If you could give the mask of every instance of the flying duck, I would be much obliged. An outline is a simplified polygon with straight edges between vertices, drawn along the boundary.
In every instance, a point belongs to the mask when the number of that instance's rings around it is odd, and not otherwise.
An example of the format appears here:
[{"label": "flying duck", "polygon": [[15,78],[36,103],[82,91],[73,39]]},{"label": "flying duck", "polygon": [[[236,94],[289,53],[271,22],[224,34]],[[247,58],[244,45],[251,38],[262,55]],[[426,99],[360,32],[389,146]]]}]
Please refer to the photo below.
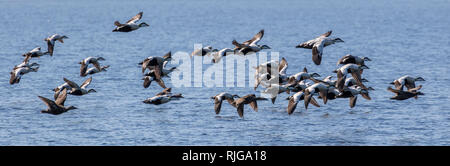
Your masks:
[{"label": "flying duck", "polygon": [[322,99],[324,104],[326,104],[328,99],[327,96],[329,92],[329,86],[322,83],[316,83],[308,87],[304,90],[305,99],[304,100],[305,105],[305,109],[307,109],[309,104],[313,97],[313,95],[318,93]]},{"label": "flying duck", "polygon": [[64,89],[67,89],[69,91],[72,89],[69,85],[69,84],[65,82],[66,83],[64,83],[53,89],[51,90],[55,92],[54,95],[54,99],[56,100],[60,94]]},{"label": "flying duck", "polygon": [[249,103],[253,110],[257,112],[258,110],[257,104],[257,100],[267,100],[267,99],[259,97],[256,97],[255,94],[250,94],[233,101],[232,105],[236,107],[237,109],[237,111],[240,117],[243,117],[244,115],[244,105]]},{"label": "flying duck", "polygon": [[215,96],[211,97],[211,99],[214,99],[214,103],[215,105],[214,109],[216,114],[219,114],[221,109],[222,102],[225,100],[227,100],[230,104],[234,106],[233,104],[234,100],[234,97],[240,98],[239,97],[238,95],[232,95],[228,93],[224,92],[223,92],[219,94],[218,94]]},{"label": "flying duck", "polygon": [[320,75],[316,73],[311,73],[313,74],[308,73],[308,71],[306,67],[304,67],[303,71],[295,74],[291,76],[288,78],[289,82],[289,84],[291,84],[299,82],[307,79],[314,80],[316,79],[313,77],[320,77]]},{"label": "flying duck", "polygon": [[[143,84],[144,88],[148,88],[151,84],[152,81],[156,81],[162,88],[166,88],[164,81],[163,82],[162,78],[158,79],[156,77],[155,70],[151,70],[151,71],[145,74],[144,79],[143,77],[144,82]],[[169,77],[168,75],[172,72],[178,69],[175,68],[177,67],[173,67],[169,69],[165,69],[163,68],[161,73],[161,77]],[[165,62],[163,66],[165,66],[166,63]]]},{"label": "flying duck", "polygon": [[361,73],[363,69],[369,69],[367,66],[363,65],[359,66],[355,64],[347,64],[332,72],[336,72],[338,80],[337,81],[337,86],[338,90],[342,92],[344,88],[345,81],[347,77],[347,74],[351,74],[352,76],[356,81],[357,85],[363,88],[363,89],[367,89],[362,83],[361,77]]},{"label": "flying duck", "polygon": [[101,69],[104,67],[108,68],[105,66],[100,66],[100,63],[98,61],[106,60],[102,57],[88,57],[86,58],[80,62],[78,63],[81,64],[80,69],[80,76],[84,77],[88,75],[87,70],[88,70],[88,66],[89,64],[93,64],[94,66],[99,72],[103,70]]},{"label": "flying duck", "polygon": [[22,67],[18,68],[14,68],[13,71],[10,72],[10,80],[9,82],[12,86],[12,84],[19,83],[22,76],[30,72],[37,72],[39,68],[39,67],[34,68],[26,67]]},{"label": "flying duck", "polygon": [[262,71],[265,72],[267,71],[267,73],[261,74],[260,75],[258,69],[255,74],[256,76],[254,90],[262,83],[266,84],[262,86],[268,87],[266,86],[273,84],[281,84],[286,81],[287,81],[288,78],[286,74],[286,71],[288,67],[288,64],[285,58],[283,57],[277,66],[278,68],[278,73],[272,73],[270,64],[268,64],[267,69],[267,70]]},{"label": "flying duck", "polygon": [[269,46],[265,45],[258,45],[257,43],[261,40],[264,35],[264,29],[262,29],[251,39],[246,41],[241,44],[242,43],[239,43],[235,40],[232,41],[232,44],[235,45],[235,49],[238,50],[238,53],[242,53],[245,55],[250,52],[254,52],[254,53],[258,52],[263,49],[271,49]]},{"label": "flying duck", "polygon": [[183,98],[182,94],[172,94],[171,92],[171,88],[165,88],[164,90],[153,97],[147,99],[143,101],[143,103],[150,104],[158,105],[166,103],[174,99],[176,99]]},{"label": "flying duck", "polygon": [[[289,103],[287,109],[288,114],[291,115],[295,110],[299,101],[304,100],[304,96],[305,96],[303,91],[301,91],[296,93],[292,96],[288,97]],[[317,107],[321,107],[320,106],[314,98],[311,98],[311,99],[310,103]]]},{"label": "flying duck", "polygon": [[209,55],[212,55],[212,59],[211,61],[212,63],[216,63],[220,62],[221,58],[231,54],[235,54],[236,50],[236,49],[225,48],[223,49],[222,49],[216,52],[214,52],[211,54]]},{"label": "flying duck", "polygon": [[296,48],[299,48],[312,49],[312,58],[313,62],[317,65],[320,65],[321,63],[322,56],[323,50],[324,47],[340,42],[345,42],[339,38],[329,38],[330,34],[331,36],[332,31],[329,31],[325,33],[314,39],[307,41],[296,46]]},{"label": "flying duck", "polygon": [[66,83],[71,87],[71,90],[69,94],[79,96],[87,94],[93,92],[97,92],[93,89],[91,89],[87,90],[86,87],[91,83],[92,79],[92,77],[90,77],[81,84],[81,86],[80,86],[72,81],[69,80],[65,78],[63,78]]},{"label": "flying duck", "polygon": [[394,89],[390,87],[388,87],[388,90],[396,94],[396,95],[390,98],[390,99],[397,100],[405,100],[414,97],[416,100],[418,97],[418,95],[423,95],[425,94],[419,91],[422,87],[422,85],[420,85],[418,86],[410,89],[406,91],[404,91],[400,89]]},{"label": "flying duck", "polygon": [[32,50],[22,55],[23,56],[25,57],[30,56],[34,58],[35,57],[39,57],[50,53],[48,52],[44,52],[46,53],[41,52],[41,47],[37,47]]},{"label": "flying duck", "polygon": [[267,89],[262,92],[263,93],[270,94],[271,96],[271,100],[273,105],[274,104],[276,99],[279,93],[280,94],[286,92],[288,94],[290,94],[290,90],[294,89],[295,88],[291,87],[288,85],[271,84]]},{"label": "flying duck", "polygon": [[361,87],[357,86],[353,86],[349,87],[346,87],[342,93],[338,96],[336,97],[341,98],[350,98],[349,103],[350,107],[353,108],[356,104],[357,99],[357,95],[359,94],[364,98],[367,100],[371,100],[371,98],[369,95],[369,91],[366,89],[362,89]]},{"label": "flying duck", "polygon": [[53,101],[47,98],[41,96],[37,96],[47,105],[48,108],[46,110],[42,110],[41,113],[47,113],[55,115],[58,115],[73,109],[77,109],[77,108],[73,106],[66,107],[65,108],[64,103],[67,97],[66,89],[64,89],[60,95]]},{"label": "flying duck", "polygon": [[39,64],[37,63],[31,63],[30,65],[29,60],[31,59],[31,55],[27,55],[29,56],[26,56],[21,64],[17,65],[12,69],[15,69],[25,67],[31,68],[35,66],[38,66],[39,68]]},{"label": "flying duck", "polygon": [[46,41],[47,42],[48,50],[47,52],[52,56],[54,51],[55,42],[58,41],[62,43],[64,43],[63,39],[69,38],[67,36],[56,34],[53,35],[44,39],[44,41]]},{"label": "flying duck", "polygon": [[403,88],[405,85],[408,90],[414,88],[415,88],[415,81],[426,81],[421,77],[414,77],[407,75],[405,75],[390,83],[391,84],[395,85],[395,88],[399,90],[403,90]]},{"label": "flying duck", "polygon": [[212,46],[205,46],[207,47],[202,47],[204,48],[194,50],[191,54],[191,58],[193,56],[202,56],[209,55],[214,52],[218,52],[218,50],[217,49],[213,49]]},{"label": "flying duck", "polygon": [[102,66],[101,69],[102,70],[98,70],[96,67],[92,67],[86,70],[86,72],[82,75],[85,76],[90,75],[104,71],[108,71],[105,69],[111,67],[108,65],[104,66]]},{"label": "flying duck", "polygon": [[124,24],[122,24],[118,21],[116,21],[114,22],[115,26],[118,26],[111,32],[128,32],[136,30],[140,28],[141,27],[147,27],[149,26],[147,23],[143,22],[139,24],[136,23],[142,18],[143,14],[143,12],[141,12],[137,14],[137,15],[133,17]]},{"label": "flying duck", "polygon": [[[346,79],[344,83],[344,87],[348,87],[356,85],[358,85],[357,81],[352,77],[350,77]],[[369,82],[367,79],[363,78],[362,77],[361,82]]]},{"label": "flying duck", "polygon": [[142,63],[142,73],[144,73],[147,68],[151,70],[154,70],[156,79],[160,79],[161,77],[161,73],[165,62],[172,60],[171,52],[167,52],[163,57],[149,57],[140,63],[141,65]]},{"label": "flying duck", "polygon": [[342,57],[342,58],[338,60],[337,65],[342,64],[350,64],[365,65],[365,61],[371,61],[371,59],[367,57],[362,57],[354,56],[350,54],[348,54]]}]

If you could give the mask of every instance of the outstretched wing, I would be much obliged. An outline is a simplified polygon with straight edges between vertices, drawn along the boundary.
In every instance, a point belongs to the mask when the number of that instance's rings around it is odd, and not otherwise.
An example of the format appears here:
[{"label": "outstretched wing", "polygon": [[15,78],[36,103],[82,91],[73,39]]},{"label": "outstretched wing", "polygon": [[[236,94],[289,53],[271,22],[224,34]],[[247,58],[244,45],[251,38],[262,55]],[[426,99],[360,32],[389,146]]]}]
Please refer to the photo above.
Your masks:
[{"label": "outstretched wing", "polygon": [[282,74],[286,74],[286,71],[288,67],[288,63],[284,57],[283,57],[281,61],[280,62],[278,69],[279,69],[279,73]]},{"label": "outstretched wing", "polygon": [[128,23],[126,24],[135,23],[141,19],[143,15],[143,12],[140,12],[125,23]]},{"label": "outstretched wing", "polygon": [[81,88],[85,88],[91,83],[92,79],[92,77],[89,78],[82,83]]},{"label": "outstretched wing", "polygon": [[261,40],[264,35],[264,29],[263,29],[259,31],[253,38],[249,40],[244,42],[243,44],[246,45],[255,45]]},{"label": "outstretched wing", "polygon": [[54,110],[59,108],[58,107],[57,104],[53,101],[47,98],[41,96],[38,96],[47,106],[49,108]]},{"label": "outstretched wing", "polygon": [[252,109],[257,112],[258,110],[258,108],[256,100],[254,101],[253,101],[250,103],[249,103]]},{"label": "outstretched wing", "polygon": [[323,39],[322,39],[317,42],[317,43],[313,45],[312,52],[312,58],[313,62],[317,65],[320,65],[321,63],[322,56],[324,43],[325,43]]},{"label": "outstretched wing", "polygon": [[62,91],[63,92],[59,94],[55,102],[58,106],[59,105],[64,106],[64,103],[66,99],[67,95],[67,89],[65,89]]},{"label": "outstretched wing", "polygon": [[215,107],[214,107],[216,115],[217,114],[219,114],[221,109],[222,101],[223,100],[219,100],[215,98]]},{"label": "outstretched wing", "polygon": [[77,85],[79,84],[74,83],[74,82],[69,80],[65,78],[63,78],[66,83],[72,88],[78,89],[81,88]]},{"label": "outstretched wing", "polygon": [[331,29],[330,31],[327,32],[319,36],[322,37],[329,37],[332,33]]}]

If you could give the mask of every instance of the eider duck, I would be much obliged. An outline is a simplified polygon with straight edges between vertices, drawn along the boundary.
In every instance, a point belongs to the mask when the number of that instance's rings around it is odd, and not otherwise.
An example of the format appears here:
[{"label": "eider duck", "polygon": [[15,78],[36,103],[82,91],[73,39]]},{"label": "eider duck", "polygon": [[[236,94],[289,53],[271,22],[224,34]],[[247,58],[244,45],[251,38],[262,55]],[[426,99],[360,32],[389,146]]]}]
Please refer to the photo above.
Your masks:
[{"label": "eider duck", "polygon": [[142,63],[142,73],[144,73],[147,68],[151,70],[154,70],[156,79],[160,79],[161,77],[161,73],[165,62],[173,60],[172,59],[171,52],[167,52],[163,57],[149,57],[140,63],[141,65]]},{"label": "eider duck", "polygon": [[69,84],[65,82],[66,83],[64,83],[53,89],[51,90],[55,92],[54,95],[54,96],[55,101],[58,97],[60,93],[61,92],[65,89],[67,89],[69,91],[72,89],[69,85]]},{"label": "eider duck", "polygon": [[391,84],[395,85],[395,88],[399,90],[403,90],[403,88],[405,85],[408,90],[414,88],[415,88],[415,81],[426,81],[421,77],[414,77],[407,75],[405,75],[390,83]]},{"label": "eider duck", "polygon": [[330,34],[331,36],[332,31],[329,31],[325,33],[316,38],[300,44],[295,47],[297,48],[301,48],[312,49],[312,58],[313,62],[317,65],[320,65],[321,63],[322,56],[323,52],[323,48],[329,45],[340,42],[344,42],[342,39],[338,38],[329,38]]},{"label": "eider duck", "polygon": [[341,98],[350,98],[349,101],[350,108],[352,108],[356,105],[357,97],[358,93],[360,95],[367,100],[371,100],[371,98],[369,95],[369,91],[366,89],[362,89],[361,87],[357,86],[352,86],[350,87],[346,87],[342,93],[338,96],[336,97]]},{"label": "eider duck", "polygon": [[277,66],[278,68],[278,73],[272,73],[271,69],[271,65],[268,64],[267,69],[268,70],[267,73],[261,74],[260,75],[257,69],[257,72],[255,74],[256,76],[254,90],[262,83],[267,84],[262,86],[268,87],[266,86],[273,84],[282,84],[282,83],[287,81],[288,79],[287,74],[286,76],[286,71],[288,67],[288,64],[284,56]]},{"label": "eider duck", "polygon": [[[151,84],[152,81],[156,81],[162,88],[166,88],[164,81],[163,82],[162,78],[158,79],[156,77],[155,70],[152,70],[150,71],[144,75],[144,79],[143,77],[144,82],[143,84],[144,88],[148,88]],[[161,77],[169,77],[168,75],[172,72],[178,69],[175,68],[177,67],[173,67],[169,69],[165,69],[163,68],[161,73]],[[166,63],[165,62],[163,66],[165,66]]]},{"label": "eider duck", "polygon": [[66,89],[65,88],[55,101],[53,101],[47,98],[41,96],[37,96],[47,105],[48,108],[46,110],[42,110],[41,113],[46,113],[50,114],[57,115],[61,114],[70,110],[77,109],[77,108],[73,106],[65,107],[64,104],[67,97]]},{"label": "eider duck", "polygon": [[[288,114],[291,115],[295,110],[299,101],[304,100],[304,96],[305,96],[303,91],[301,91],[296,93],[292,96],[288,97],[289,103],[287,109]],[[321,107],[320,106],[314,98],[311,98],[311,99],[310,103],[317,107]]]},{"label": "eider duck", "polygon": [[12,84],[19,83],[22,76],[30,72],[37,72],[39,68],[39,67],[34,68],[26,67],[22,67],[18,68],[14,68],[13,71],[10,72],[10,80],[9,82],[12,86]]},{"label": "eider duck", "polygon": [[159,93],[155,96],[147,99],[143,101],[143,103],[150,104],[158,105],[166,103],[174,99],[185,98],[181,95],[183,94],[172,94],[171,92],[171,88],[166,88],[161,92]]},{"label": "eider duck", "polygon": [[44,52],[46,53],[41,52],[41,47],[37,47],[32,50],[22,55],[22,56],[27,57],[25,56],[30,56],[34,58],[35,57],[39,57],[50,53],[48,52]]},{"label": "eider duck", "polygon": [[256,97],[255,94],[249,94],[234,101],[232,105],[236,107],[237,109],[237,111],[240,117],[243,117],[244,115],[244,105],[249,103],[253,110],[257,112],[258,110],[257,104],[257,100],[267,100],[267,99],[259,97]]},{"label": "eider duck", "polygon": [[328,99],[327,96],[329,92],[329,86],[322,83],[316,83],[308,87],[304,90],[305,99],[304,100],[305,105],[305,109],[307,109],[309,104],[310,103],[312,99],[314,94],[319,94],[322,99],[324,104],[326,104]]},{"label": "eider duck", "polygon": [[202,47],[204,48],[194,50],[191,54],[191,58],[193,56],[204,56],[209,55],[214,52],[218,52],[218,50],[217,49],[213,49],[212,46],[205,46],[207,47]]},{"label": "eider duck", "polygon": [[236,49],[235,49],[226,48],[222,49],[216,52],[214,52],[211,54],[210,54],[212,57],[211,63],[212,61],[212,63],[216,63],[220,62],[221,59],[226,56],[231,54],[235,54],[236,53]]},{"label": "eider duck", "polygon": [[388,90],[396,94],[396,95],[390,98],[390,99],[395,100],[405,100],[414,97],[416,100],[418,97],[418,95],[423,95],[425,94],[419,91],[422,87],[422,85],[420,85],[414,88],[409,89],[408,91],[404,91],[399,89],[394,89],[390,87],[388,87]]},{"label": "eider duck", "polygon": [[369,69],[367,66],[363,65],[359,66],[355,64],[347,64],[334,71],[335,72],[337,73],[337,78],[338,78],[337,82],[337,86],[338,90],[342,92],[344,88],[344,84],[347,77],[347,74],[351,74],[352,76],[356,81],[357,85],[363,88],[363,89],[367,89],[363,84],[361,78],[361,73],[363,69]]},{"label": "eider duck", "polygon": [[233,104],[234,100],[234,97],[240,98],[239,97],[238,95],[233,95],[225,92],[221,92],[223,93],[218,94],[215,96],[211,97],[211,99],[214,99],[214,103],[215,105],[214,109],[216,114],[219,114],[221,109],[222,102],[225,100],[227,100],[230,104],[234,106]]},{"label": "eider duck", "polygon": [[88,67],[89,64],[93,64],[97,71],[102,71],[102,67],[103,68],[98,61],[106,60],[102,57],[88,57],[86,58],[80,62],[78,63],[81,64],[80,69],[80,76],[84,77],[88,75],[87,73]]},{"label": "eider duck", "polygon": [[276,99],[279,93],[280,94],[286,92],[288,94],[290,94],[290,90],[294,89],[288,85],[271,84],[268,88],[263,91],[262,93],[269,94],[271,95],[271,100],[273,105],[274,104]]},{"label": "eider duck", "polygon": [[365,61],[371,61],[371,59],[367,57],[362,57],[354,56],[350,54],[348,54],[342,57],[342,58],[338,60],[337,65],[342,64],[350,64],[365,65]]},{"label": "eider duck", "polygon": [[92,77],[90,77],[81,84],[81,86],[80,86],[72,81],[69,80],[65,78],[63,78],[66,83],[71,87],[71,90],[69,94],[79,96],[87,94],[93,92],[97,92],[93,89],[91,89],[87,90],[86,87],[91,83],[92,79]]},{"label": "eider duck", "polygon": [[67,36],[56,34],[53,35],[43,40],[47,42],[48,50],[47,52],[52,56],[54,51],[55,42],[58,41],[62,43],[64,43],[63,39],[69,38]]},{"label": "eider duck", "polygon": [[18,65],[17,65],[12,69],[15,69],[25,67],[31,68],[35,66],[38,66],[39,68],[39,64],[37,63],[31,63],[30,65],[29,60],[31,59],[31,55],[27,55],[24,59],[22,63]]},{"label": "eider duck", "polygon": [[92,67],[86,70],[86,72],[82,75],[85,76],[90,75],[104,71],[108,71],[105,69],[111,67],[108,65],[104,66],[102,66],[100,70],[96,67]]},{"label": "eider duck", "polygon": [[308,71],[306,67],[304,67],[303,71],[295,74],[293,75],[288,78],[289,82],[289,84],[297,83],[304,80],[308,79],[312,80],[316,80],[315,79],[314,77],[320,77],[320,75],[316,73],[311,73],[313,74],[308,73]]},{"label": "eider duck", "polygon": [[265,45],[258,45],[257,43],[261,40],[264,35],[264,29],[262,29],[251,39],[246,41],[241,44],[242,43],[239,43],[235,40],[232,41],[232,44],[235,45],[235,49],[238,50],[238,53],[243,53],[243,55],[246,55],[251,52],[255,53],[258,52],[263,49],[271,49],[269,46]]},{"label": "eider duck", "polygon": [[141,27],[146,27],[150,26],[146,23],[145,22],[138,24],[137,23],[142,17],[143,16],[143,12],[141,12],[136,15],[136,16],[133,17],[124,24],[122,24],[118,21],[116,21],[115,20],[114,25],[117,26],[112,32],[130,32],[138,29]]}]

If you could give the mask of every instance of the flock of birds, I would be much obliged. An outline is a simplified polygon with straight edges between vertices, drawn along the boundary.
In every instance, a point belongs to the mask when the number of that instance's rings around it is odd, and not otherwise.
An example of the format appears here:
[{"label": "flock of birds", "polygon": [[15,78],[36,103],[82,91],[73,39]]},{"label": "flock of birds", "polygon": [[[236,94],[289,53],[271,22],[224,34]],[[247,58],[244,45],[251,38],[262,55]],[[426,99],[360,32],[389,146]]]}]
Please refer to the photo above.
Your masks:
[{"label": "flock of birds", "polygon": [[[287,107],[288,114],[292,114],[302,99],[306,110],[309,104],[320,107],[314,96],[321,99],[325,105],[328,100],[333,100],[339,98],[349,98],[350,107],[354,108],[359,94],[366,100],[370,100],[369,91],[374,89],[363,84],[368,79],[362,78],[363,70],[369,69],[364,62],[372,60],[367,57],[359,57],[348,54],[339,59],[337,63],[339,68],[333,71],[338,79],[332,81],[332,76],[328,76],[323,79],[316,79],[321,76],[317,73],[311,73],[305,68],[300,72],[290,75],[286,74],[288,66],[287,60],[282,57],[280,61],[274,60],[263,63],[255,67],[255,78],[254,91],[260,86],[265,88],[264,93],[269,94],[273,105],[280,93],[294,94],[286,99],[290,101]],[[142,68],[144,88],[148,88],[153,81],[157,82],[164,90],[153,97],[146,99],[143,103],[156,105],[163,104],[175,99],[183,98],[182,94],[175,94],[171,92],[172,88],[167,88],[162,78],[177,70],[176,67],[166,68],[167,63],[172,60],[172,54],[169,52],[163,56],[151,56],[138,63]],[[73,106],[66,107],[64,104],[68,94],[81,96],[96,91],[86,87],[93,81],[91,76],[80,85],[66,78],[62,78],[65,83],[53,89],[54,93],[54,100],[38,96],[49,108],[40,112],[57,115],[77,108]],[[217,63],[224,57],[228,55],[238,55],[247,56],[265,49],[272,49],[268,46],[257,44],[264,37],[264,30],[260,30],[252,39],[240,43],[233,39],[234,48],[215,49],[211,46],[195,49],[190,56],[211,56],[213,63]],[[55,34],[45,39],[48,49],[45,53],[38,47],[24,54],[25,58],[22,63],[14,67],[11,73],[10,84],[19,83],[22,76],[30,72],[38,72],[39,64],[29,62],[33,58],[38,58],[44,55],[53,55],[56,42],[64,43],[63,39],[68,39],[63,35]],[[254,111],[258,111],[257,100],[268,100],[254,94],[249,94],[242,97],[238,95],[225,92],[213,96],[215,113],[219,115],[223,100],[227,100],[229,104],[236,108],[240,117],[244,117],[244,105],[249,104]],[[401,100],[408,99],[413,97],[417,99],[419,95],[424,95],[419,91],[423,85],[416,86],[415,81],[426,81],[422,78],[405,75],[391,82],[396,88],[388,87],[388,90],[396,94],[390,99]],[[333,31],[328,31],[318,37],[300,44],[296,48],[312,49],[312,61],[317,65],[321,64],[324,48],[336,43],[345,42],[341,39],[329,37]],[[105,71],[110,65],[102,66],[99,61],[105,61],[104,57],[88,57],[80,61],[80,76],[83,77]],[[142,11],[123,24],[115,20],[116,27],[112,32],[130,32],[149,25],[145,23],[136,23],[144,16]],[[94,67],[89,68],[90,63]],[[403,90],[406,85],[407,90]]]}]

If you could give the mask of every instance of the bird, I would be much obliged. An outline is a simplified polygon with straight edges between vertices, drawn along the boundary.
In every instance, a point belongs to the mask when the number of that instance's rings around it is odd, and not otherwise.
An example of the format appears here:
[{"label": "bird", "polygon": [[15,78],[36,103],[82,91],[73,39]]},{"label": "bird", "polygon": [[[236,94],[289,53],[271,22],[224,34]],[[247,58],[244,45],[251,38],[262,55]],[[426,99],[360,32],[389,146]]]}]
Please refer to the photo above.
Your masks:
[{"label": "bird", "polygon": [[232,43],[235,47],[236,50],[238,50],[238,53],[242,53],[245,55],[246,55],[251,52],[255,52],[254,53],[258,52],[263,49],[271,49],[269,46],[265,45],[258,45],[258,43],[262,38],[264,35],[264,29],[263,29],[259,31],[253,38],[242,43],[239,43],[235,40],[232,41]]},{"label": "bird", "polygon": [[171,92],[171,88],[165,88],[164,90],[153,97],[147,99],[143,101],[143,103],[150,104],[158,105],[166,103],[174,99],[176,99],[183,98],[182,94],[172,94]]},{"label": "bird", "polygon": [[102,57],[88,57],[84,59],[78,64],[81,64],[80,69],[80,76],[84,77],[88,75],[87,73],[88,67],[89,64],[93,64],[95,68],[99,71],[102,71],[102,68],[104,67],[100,66],[99,60],[100,61],[106,60]]},{"label": "bird", "polygon": [[156,79],[160,79],[161,77],[161,73],[164,66],[164,63],[172,60],[171,52],[167,52],[163,57],[149,57],[140,63],[142,66],[142,73],[144,73],[146,69],[154,70]]},{"label": "bird", "polygon": [[244,96],[234,101],[232,105],[234,105],[237,109],[237,111],[240,117],[243,117],[244,115],[244,105],[249,103],[253,110],[257,112],[258,110],[257,104],[257,100],[267,100],[267,99],[259,97],[256,97],[255,94],[250,94],[245,96]]},{"label": "bird", "polygon": [[362,57],[354,56],[350,54],[348,54],[342,57],[342,58],[338,60],[337,65],[342,64],[350,64],[365,65],[365,61],[371,61],[371,59],[367,57]]},{"label": "bird", "polygon": [[257,75],[255,80],[254,89],[255,90],[261,83],[265,84],[262,86],[268,87],[268,85],[275,84],[282,84],[282,83],[287,81],[288,78],[286,74],[286,71],[288,67],[288,64],[285,58],[283,57],[282,59],[277,66],[278,66],[278,70],[276,71],[272,71],[262,74],[255,73]]},{"label": "bird", "polygon": [[329,86],[325,84],[321,83],[316,83],[308,87],[304,90],[305,99],[304,100],[305,105],[305,109],[307,109],[309,104],[312,99],[314,94],[319,94],[319,95],[322,99],[324,104],[326,104],[328,99],[327,96],[329,92]]},{"label": "bird", "polygon": [[332,32],[331,30],[327,32],[314,39],[307,41],[296,46],[296,48],[299,48],[312,49],[312,58],[313,62],[317,65],[320,65],[321,63],[323,51],[323,48],[330,45],[340,42],[344,42],[342,39],[338,38],[332,38],[328,37],[330,36]]},{"label": "bird", "polygon": [[38,58],[44,55],[49,54],[49,52],[41,52],[41,47],[37,47],[28,52],[22,55],[22,56],[27,57],[25,56],[30,56],[34,58],[34,57],[38,57]]},{"label": "bird", "polygon": [[[354,86],[354,85],[358,85],[357,81],[352,77],[348,77],[350,78],[346,78],[344,84],[345,87]],[[369,82],[367,79],[363,78],[361,78],[361,82]]]},{"label": "bird", "polygon": [[271,100],[273,105],[274,104],[276,99],[279,93],[280,94],[286,92],[288,94],[290,94],[290,90],[294,89],[288,85],[271,84],[268,88],[263,91],[262,93],[269,94],[271,95]]},{"label": "bird", "polygon": [[303,71],[290,76],[288,79],[289,84],[291,84],[299,82],[307,79],[314,80],[316,79],[313,77],[320,77],[320,75],[316,73],[308,73],[308,71],[306,67],[304,67]]},{"label": "bird", "polygon": [[65,89],[67,89],[69,91],[72,89],[69,85],[68,83],[64,82],[64,83],[53,89],[51,90],[55,92],[54,95],[54,99],[56,100],[61,92]]},{"label": "bird", "polygon": [[336,72],[338,80],[337,81],[337,86],[338,90],[342,92],[344,88],[345,81],[347,77],[347,74],[351,74],[352,76],[355,80],[358,86],[362,87],[363,89],[367,89],[363,84],[361,80],[361,73],[363,69],[369,69],[367,66],[363,65],[359,66],[355,64],[347,64],[332,72]]},{"label": "bird", "polygon": [[369,91],[366,89],[362,89],[361,87],[357,86],[352,86],[350,87],[346,87],[342,93],[338,96],[336,97],[341,98],[349,98],[349,102],[350,108],[352,108],[356,105],[357,97],[358,93],[360,95],[367,100],[371,100],[371,98],[369,95]]},{"label": "bird", "polygon": [[426,81],[421,77],[414,77],[407,75],[406,75],[397,79],[390,83],[391,84],[395,85],[395,88],[399,90],[403,90],[403,88],[405,85],[408,90],[416,87],[415,85],[415,81]]},{"label": "bird", "polygon": [[233,107],[234,105],[233,106],[234,99],[235,97],[239,98],[239,96],[234,94],[234,95],[224,92],[221,93],[216,95],[210,98],[213,99],[214,99],[214,103],[215,105],[214,109],[216,114],[219,114],[221,109],[222,102],[225,100],[227,100]]},{"label": "bird", "polygon": [[[144,80],[143,86],[145,87],[143,88],[148,88],[151,84],[152,81],[156,81],[162,88],[166,88],[164,81],[163,82],[162,78],[158,79],[157,80],[155,70],[151,70],[151,71],[145,74],[143,79],[141,80]],[[178,69],[175,68],[177,67],[173,67],[169,69],[165,69],[163,68],[161,73],[161,77],[169,77],[168,75],[172,72]],[[163,66],[166,66],[164,65],[168,63],[164,63]]]},{"label": "bird", "polygon": [[[304,100],[304,98],[305,96],[303,91],[299,91],[293,95],[289,97],[288,96],[289,103],[287,109],[288,114],[291,115],[295,110],[299,101]],[[320,106],[314,98],[311,98],[311,99],[310,103],[317,107],[321,107]]]},{"label": "bird", "polygon": [[214,52],[218,52],[218,50],[217,49],[213,49],[212,46],[208,46],[198,49],[194,50],[191,54],[191,58],[193,56],[204,56],[209,55]]},{"label": "bird", "polygon": [[47,53],[48,52],[50,56],[52,56],[54,51],[55,42],[58,41],[62,43],[64,43],[63,39],[69,38],[67,36],[56,34],[53,35],[44,39],[44,41],[48,42],[47,43],[48,49]]},{"label": "bird", "polygon": [[64,80],[71,88],[70,90],[71,90],[69,94],[79,96],[87,94],[92,92],[96,92],[96,90],[92,89],[87,90],[86,87],[91,83],[92,79],[92,77],[91,77],[87,79],[86,79],[80,86],[72,81],[69,80],[65,78],[63,78]]},{"label": "bird", "polygon": [[92,67],[86,70],[86,72],[82,75],[85,76],[90,75],[104,71],[108,71],[105,69],[111,67],[108,65],[104,66],[103,65],[99,71],[98,68],[94,67]]},{"label": "bird", "polygon": [[29,61],[32,57],[31,55],[27,55],[24,59],[22,63],[18,65],[17,65],[12,69],[15,69],[25,67],[31,68],[35,66],[39,66],[37,67],[41,66],[37,63],[34,63],[34,62],[30,64]]},{"label": "bird", "polygon": [[21,67],[19,68],[14,68],[10,73],[10,79],[9,83],[12,85],[13,84],[19,83],[22,76],[30,72],[37,72],[39,68],[39,67],[34,68],[28,67]]},{"label": "bird", "polygon": [[48,108],[46,110],[42,110],[41,113],[46,113],[50,114],[57,115],[61,114],[70,110],[77,109],[77,108],[73,106],[65,107],[64,104],[67,97],[67,89],[64,89],[60,95],[53,101],[47,98],[41,96],[37,96],[47,105]]},{"label": "bird", "polygon": [[211,61],[212,63],[216,63],[220,62],[221,59],[226,56],[232,54],[236,54],[236,49],[226,48],[224,48],[216,52],[212,52],[211,54],[208,54],[212,56],[212,60]]},{"label": "bird", "polygon": [[114,24],[117,27],[111,32],[130,32],[138,29],[142,27],[147,27],[149,26],[147,23],[143,22],[139,24],[136,23],[142,18],[143,14],[143,12],[139,12],[138,14],[133,17],[124,24],[122,24],[118,21],[115,21]]},{"label": "bird", "polygon": [[392,97],[389,99],[396,100],[405,100],[414,97],[416,99],[417,99],[419,95],[423,95],[425,94],[419,91],[422,87],[422,85],[420,85],[418,86],[410,89],[406,91],[404,91],[400,89],[394,89],[390,87],[388,87],[388,90],[396,94]]}]

